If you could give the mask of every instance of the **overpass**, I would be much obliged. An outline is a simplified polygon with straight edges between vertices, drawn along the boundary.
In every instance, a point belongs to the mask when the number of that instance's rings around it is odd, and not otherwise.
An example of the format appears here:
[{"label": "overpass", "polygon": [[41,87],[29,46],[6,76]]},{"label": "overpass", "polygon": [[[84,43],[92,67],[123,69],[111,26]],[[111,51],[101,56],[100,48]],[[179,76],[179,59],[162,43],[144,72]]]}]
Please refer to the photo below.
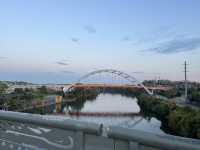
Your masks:
[{"label": "overpass", "polygon": [[70,150],[200,150],[200,140],[196,140],[187,138],[183,138],[169,135],[156,135],[154,134],[136,130],[113,126],[107,126],[105,127],[101,124],[97,124],[72,120],[56,116],[55,117],[51,116],[36,115],[16,112],[0,111],[0,149],[5,150]]}]

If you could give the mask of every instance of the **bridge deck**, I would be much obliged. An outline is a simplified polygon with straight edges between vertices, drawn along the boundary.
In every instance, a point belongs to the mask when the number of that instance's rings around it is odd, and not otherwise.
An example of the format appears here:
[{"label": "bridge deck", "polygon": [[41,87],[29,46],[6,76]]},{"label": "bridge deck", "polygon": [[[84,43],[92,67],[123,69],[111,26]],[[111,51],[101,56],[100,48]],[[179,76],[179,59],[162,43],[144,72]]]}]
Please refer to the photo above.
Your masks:
[{"label": "bridge deck", "polygon": [[[73,87],[80,88],[106,88],[104,87],[109,88],[132,88],[143,89],[143,87],[135,85],[125,84],[90,84],[86,83],[88,84],[77,84],[73,85]],[[159,86],[155,87],[147,87],[148,89],[153,90],[168,90],[172,88],[168,87],[162,86]]]}]

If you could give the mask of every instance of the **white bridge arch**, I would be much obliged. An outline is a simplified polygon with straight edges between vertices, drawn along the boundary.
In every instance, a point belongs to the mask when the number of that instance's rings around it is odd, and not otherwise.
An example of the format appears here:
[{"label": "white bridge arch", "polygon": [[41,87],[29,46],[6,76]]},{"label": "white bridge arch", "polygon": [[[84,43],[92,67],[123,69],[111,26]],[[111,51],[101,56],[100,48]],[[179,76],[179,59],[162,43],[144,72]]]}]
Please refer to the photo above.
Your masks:
[{"label": "white bridge arch", "polygon": [[128,74],[118,70],[110,69],[100,69],[102,70],[98,70],[90,72],[87,74],[83,76],[79,79],[76,82],[66,89],[67,88],[64,88],[64,92],[69,92],[76,84],[81,83],[81,81],[87,78],[96,74],[105,73],[109,73],[117,75],[125,79],[131,83],[138,86],[142,87],[149,95],[153,95],[153,91],[152,93],[147,87],[142,84],[143,83],[139,81],[134,77]]}]

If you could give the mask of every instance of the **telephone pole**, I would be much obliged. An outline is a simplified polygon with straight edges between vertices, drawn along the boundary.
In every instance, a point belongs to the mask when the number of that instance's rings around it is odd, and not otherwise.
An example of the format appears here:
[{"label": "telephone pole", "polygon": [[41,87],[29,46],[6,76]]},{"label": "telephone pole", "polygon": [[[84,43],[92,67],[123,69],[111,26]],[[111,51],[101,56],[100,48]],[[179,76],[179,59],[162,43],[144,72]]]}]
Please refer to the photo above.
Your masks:
[{"label": "telephone pole", "polygon": [[187,65],[188,65],[186,61],[185,60],[184,66],[184,70],[185,82],[184,80],[185,84],[185,100],[187,103],[188,99],[188,87],[187,74]]}]

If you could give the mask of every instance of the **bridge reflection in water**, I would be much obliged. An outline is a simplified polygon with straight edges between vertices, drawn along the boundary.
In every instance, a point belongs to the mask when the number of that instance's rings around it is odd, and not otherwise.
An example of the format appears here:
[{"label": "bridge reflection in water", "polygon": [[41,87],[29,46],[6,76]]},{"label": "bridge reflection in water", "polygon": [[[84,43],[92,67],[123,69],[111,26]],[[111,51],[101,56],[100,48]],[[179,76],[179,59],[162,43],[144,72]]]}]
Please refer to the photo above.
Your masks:
[{"label": "bridge reflection in water", "polygon": [[60,118],[58,116],[54,117],[21,113],[4,111],[0,111],[0,118],[1,122],[0,127],[0,149],[35,150],[77,150],[150,150],[200,150],[200,141],[191,139],[183,138],[172,136],[164,136],[147,133],[140,131],[127,129],[119,127],[111,126],[105,128],[104,129],[102,125],[91,123],[82,122],[73,120]]}]

